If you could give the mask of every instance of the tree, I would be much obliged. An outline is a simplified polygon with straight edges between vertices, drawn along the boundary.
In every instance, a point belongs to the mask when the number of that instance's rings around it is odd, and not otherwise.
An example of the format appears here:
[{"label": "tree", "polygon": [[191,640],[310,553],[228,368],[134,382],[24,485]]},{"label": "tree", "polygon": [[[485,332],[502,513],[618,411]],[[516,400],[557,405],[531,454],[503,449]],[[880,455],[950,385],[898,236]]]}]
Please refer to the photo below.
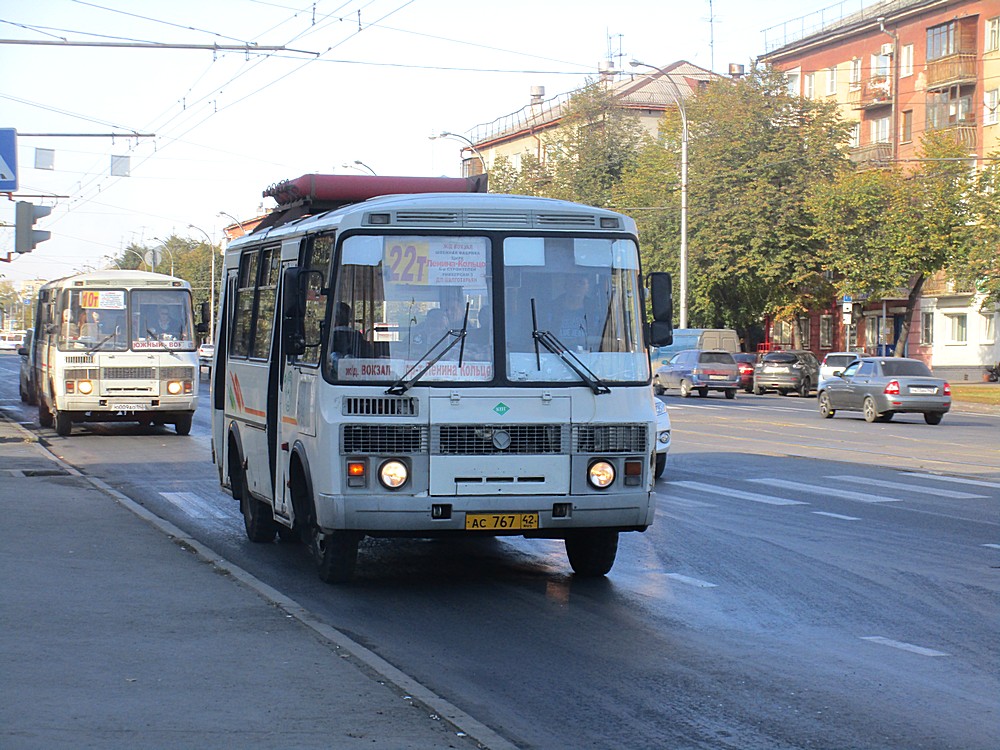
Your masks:
[{"label": "tree", "polygon": [[983,295],[983,309],[1000,304],[1000,152],[994,152],[983,168],[971,182],[967,197],[970,237],[966,256],[961,263],[952,264],[948,270],[965,288],[973,288]]}]

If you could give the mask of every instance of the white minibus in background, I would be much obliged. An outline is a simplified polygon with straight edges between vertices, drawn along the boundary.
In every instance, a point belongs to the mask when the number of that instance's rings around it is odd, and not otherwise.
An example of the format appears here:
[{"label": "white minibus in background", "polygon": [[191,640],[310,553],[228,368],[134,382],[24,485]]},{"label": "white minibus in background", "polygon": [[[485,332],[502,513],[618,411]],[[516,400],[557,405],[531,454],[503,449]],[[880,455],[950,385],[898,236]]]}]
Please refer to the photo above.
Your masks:
[{"label": "white minibus in background", "polygon": [[213,450],[222,483],[240,501],[249,540],[298,537],[310,545],[322,580],[338,583],[352,578],[362,537],[518,536],[562,539],[577,575],[602,576],[614,565],[620,531],[644,531],[653,521],[656,426],[647,345],[670,343],[669,276],[651,274],[654,322],[646,329],[635,223],[617,212],[554,200],[474,192],[474,179],[306,175],[268,190],[280,207],[255,231],[227,247],[212,376]]},{"label": "white minibus in background", "polygon": [[180,278],[141,271],[106,270],[85,273],[49,282],[39,289],[33,345],[28,353],[41,424],[69,436],[74,422],[123,421],[147,424],[173,424],[179,436],[189,434],[198,396],[198,363],[190,284]]}]

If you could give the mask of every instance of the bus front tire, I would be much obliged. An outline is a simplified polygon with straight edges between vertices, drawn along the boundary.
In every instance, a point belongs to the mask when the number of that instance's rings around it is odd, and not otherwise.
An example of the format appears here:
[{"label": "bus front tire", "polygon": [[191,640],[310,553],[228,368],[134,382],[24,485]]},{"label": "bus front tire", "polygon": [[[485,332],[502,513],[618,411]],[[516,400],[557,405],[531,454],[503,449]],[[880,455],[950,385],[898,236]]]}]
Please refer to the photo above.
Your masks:
[{"label": "bus front tire", "polygon": [[348,531],[336,531],[326,534],[314,528],[310,535],[310,549],[317,563],[318,577],[327,584],[348,583],[353,579],[356,567],[360,534]]},{"label": "bus front tire", "polygon": [[184,436],[189,435],[192,425],[193,415],[189,413],[177,418],[175,422],[175,430],[177,435]]},{"label": "bus front tire", "polygon": [[54,419],[56,434],[62,437],[70,436],[72,429],[72,420],[69,413],[62,411],[56,411]]},{"label": "bus front tire", "polygon": [[567,556],[575,574],[582,577],[598,577],[606,575],[611,569],[615,561],[618,544],[618,531],[606,529],[585,529],[569,532],[565,540]]}]

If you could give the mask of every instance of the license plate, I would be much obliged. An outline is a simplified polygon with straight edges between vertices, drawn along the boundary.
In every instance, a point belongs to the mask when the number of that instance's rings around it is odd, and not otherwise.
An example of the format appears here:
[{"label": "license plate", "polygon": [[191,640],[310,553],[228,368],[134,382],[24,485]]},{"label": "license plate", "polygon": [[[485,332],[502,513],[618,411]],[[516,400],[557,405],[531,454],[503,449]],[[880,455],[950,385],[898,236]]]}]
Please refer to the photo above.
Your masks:
[{"label": "license plate", "polygon": [[725,380],[728,378],[724,375],[709,375],[709,379],[712,380]]},{"label": "license plate", "polygon": [[936,393],[937,388],[931,387],[911,386],[910,391],[911,393],[922,394],[932,394]]},{"label": "license plate", "polygon": [[785,372],[786,370],[785,368],[778,366],[764,366],[764,372],[772,373],[781,372]]},{"label": "license plate", "polygon": [[132,403],[128,404],[111,404],[110,409],[114,411],[121,411],[125,412],[138,411],[143,409],[143,405],[139,404]]},{"label": "license plate", "polygon": [[465,519],[465,526],[466,530],[484,531],[534,529],[538,529],[538,513],[468,513]]}]

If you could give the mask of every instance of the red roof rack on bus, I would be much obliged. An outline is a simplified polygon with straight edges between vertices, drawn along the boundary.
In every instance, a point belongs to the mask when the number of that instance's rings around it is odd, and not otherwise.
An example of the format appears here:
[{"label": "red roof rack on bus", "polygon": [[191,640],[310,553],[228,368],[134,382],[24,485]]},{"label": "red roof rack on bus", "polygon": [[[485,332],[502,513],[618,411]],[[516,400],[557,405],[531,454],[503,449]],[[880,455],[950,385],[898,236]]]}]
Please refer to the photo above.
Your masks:
[{"label": "red roof rack on bus", "polygon": [[467,178],[308,174],[295,179],[279,182],[263,190],[263,196],[274,198],[279,206],[253,229],[254,233],[269,227],[279,226],[299,218],[385,195],[427,193],[487,193],[487,175],[478,175]]}]

